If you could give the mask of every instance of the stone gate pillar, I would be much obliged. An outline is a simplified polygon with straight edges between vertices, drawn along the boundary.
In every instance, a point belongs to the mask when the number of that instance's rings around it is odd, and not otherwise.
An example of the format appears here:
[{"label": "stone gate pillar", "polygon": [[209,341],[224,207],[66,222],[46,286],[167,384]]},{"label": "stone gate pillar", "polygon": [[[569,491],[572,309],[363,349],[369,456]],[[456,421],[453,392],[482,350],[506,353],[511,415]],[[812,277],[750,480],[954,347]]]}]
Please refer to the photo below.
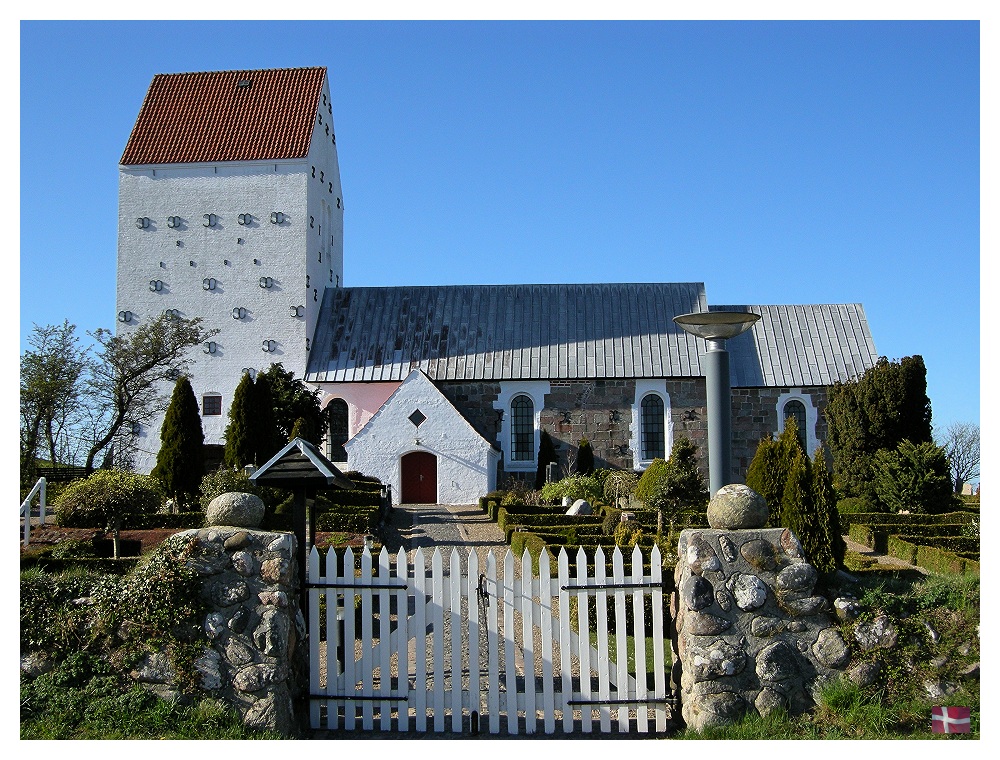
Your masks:
[{"label": "stone gate pillar", "polygon": [[826,597],[815,594],[818,572],[805,559],[798,538],[787,528],[764,529],[769,514],[763,498],[745,485],[727,485],[720,489],[708,506],[709,529],[687,529],[680,535],[671,614],[674,620],[674,683],[679,687],[682,717],[688,726],[699,731],[708,726],[733,723],[750,710],[763,715],[781,707],[793,716],[813,707],[812,691],[818,682],[835,674],[849,663],[850,653],[830,615]]}]

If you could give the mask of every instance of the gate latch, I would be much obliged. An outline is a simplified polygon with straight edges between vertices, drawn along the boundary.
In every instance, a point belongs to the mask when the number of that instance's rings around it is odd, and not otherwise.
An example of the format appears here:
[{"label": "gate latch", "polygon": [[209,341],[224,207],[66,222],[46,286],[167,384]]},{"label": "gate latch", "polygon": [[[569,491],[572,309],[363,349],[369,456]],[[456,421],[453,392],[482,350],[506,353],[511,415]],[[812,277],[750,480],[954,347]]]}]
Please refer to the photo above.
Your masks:
[{"label": "gate latch", "polygon": [[480,598],[486,598],[488,594],[486,588],[486,576],[480,573],[478,581],[477,594]]}]

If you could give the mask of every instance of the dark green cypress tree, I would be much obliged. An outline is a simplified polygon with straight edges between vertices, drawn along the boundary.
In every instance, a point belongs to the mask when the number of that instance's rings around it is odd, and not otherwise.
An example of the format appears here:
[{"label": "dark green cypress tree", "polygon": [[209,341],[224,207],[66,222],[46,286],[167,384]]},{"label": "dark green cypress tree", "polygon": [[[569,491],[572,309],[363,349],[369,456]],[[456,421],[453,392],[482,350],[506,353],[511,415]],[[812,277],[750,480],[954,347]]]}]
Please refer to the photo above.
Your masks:
[{"label": "dark green cypress tree", "polygon": [[815,453],[812,465],[812,500],[819,522],[819,533],[822,538],[824,551],[820,552],[813,563],[819,572],[824,573],[832,572],[843,565],[846,548],[842,533],[836,502],[836,495],[833,485],[832,475],[829,470],[822,448],[818,448]]},{"label": "dark green cypress tree", "polygon": [[151,476],[163,483],[165,492],[175,501],[179,511],[197,502],[198,491],[204,472],[204,437],[198,403],[188,378],[183,376],[176,382],[160,433],[161,444]]},{"label": "dark green cypress tree", "polygon": [[542,430],[540,436],[535,483],[535,490],[541,489],[545,483],[547,464],[559,461],[551,437],[546,430]]},{"label": "dark green cypress tree", "polygon": [[254,407],[254,383],[249,373],[244,373],[236,389],[228,412],[229,422],[224,434],[225,443],[223,461],[226,467],[237,469],[255,462],[254,426],[253,422],[256,411]]},{"label": "dark green cypress tree", "polygon": [[779,518],[780,526],[786,527],[793,531],[801,542],[807,558],[811,561],[814,551],[816,540],[814,526],[816,522],[811,506],[811,464],[799,449],[791,461],[780,508]]},{"label": "dark green cypress tree", "polygon": [[584,475],[591,475],[594,471],[594,457],[592,445],[587,438],[582,438],[579,443],[577,458],[575,465],[575,470],[577,474]]},{"label": "dark green cypress tree", "polygon": [[260,467],[265,463],[287,443],[287,439],[282,435],[277,423],[274,411],[274,402],[269,379],[265,373],[260,373],[254,383],[252,392],[254,413],[253,422],[254,439],[253,443],[255,459],[253,463]]}]

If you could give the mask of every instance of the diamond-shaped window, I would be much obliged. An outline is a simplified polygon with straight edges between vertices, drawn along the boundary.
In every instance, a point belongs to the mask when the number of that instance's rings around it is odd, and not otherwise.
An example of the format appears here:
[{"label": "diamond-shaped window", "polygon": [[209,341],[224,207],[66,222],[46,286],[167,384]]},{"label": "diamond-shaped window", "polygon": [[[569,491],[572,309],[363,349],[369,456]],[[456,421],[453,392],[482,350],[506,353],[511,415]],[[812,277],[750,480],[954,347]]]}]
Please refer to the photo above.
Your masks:
[{"label": "diamond-shaped window", "polygon": [[413,423],[415,427],[419,427],[427,418],[418,408],[407,418]]}]

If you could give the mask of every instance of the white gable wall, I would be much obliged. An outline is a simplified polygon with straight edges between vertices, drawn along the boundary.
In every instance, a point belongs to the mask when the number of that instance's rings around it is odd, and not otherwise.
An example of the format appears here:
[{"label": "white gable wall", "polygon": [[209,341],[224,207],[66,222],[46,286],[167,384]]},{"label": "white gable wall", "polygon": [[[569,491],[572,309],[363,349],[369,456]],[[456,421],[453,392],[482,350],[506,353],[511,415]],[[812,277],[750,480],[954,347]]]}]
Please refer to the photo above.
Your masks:
[{"label": "white gable wall", "polygon": [[[419,451],[434,454],[437,459],[437,502],[444,504],[472,504],[495,488],[497,463],[500,455],[468,422],[423,373],[414,370],[359,433],[346,443],[348,458],[347,468],[375,477],[392,486],[394,502],[399,503],[402,493],[400,462],[404,455]],[[417,409],[427,418],[417,427],[407,418]]]}]

